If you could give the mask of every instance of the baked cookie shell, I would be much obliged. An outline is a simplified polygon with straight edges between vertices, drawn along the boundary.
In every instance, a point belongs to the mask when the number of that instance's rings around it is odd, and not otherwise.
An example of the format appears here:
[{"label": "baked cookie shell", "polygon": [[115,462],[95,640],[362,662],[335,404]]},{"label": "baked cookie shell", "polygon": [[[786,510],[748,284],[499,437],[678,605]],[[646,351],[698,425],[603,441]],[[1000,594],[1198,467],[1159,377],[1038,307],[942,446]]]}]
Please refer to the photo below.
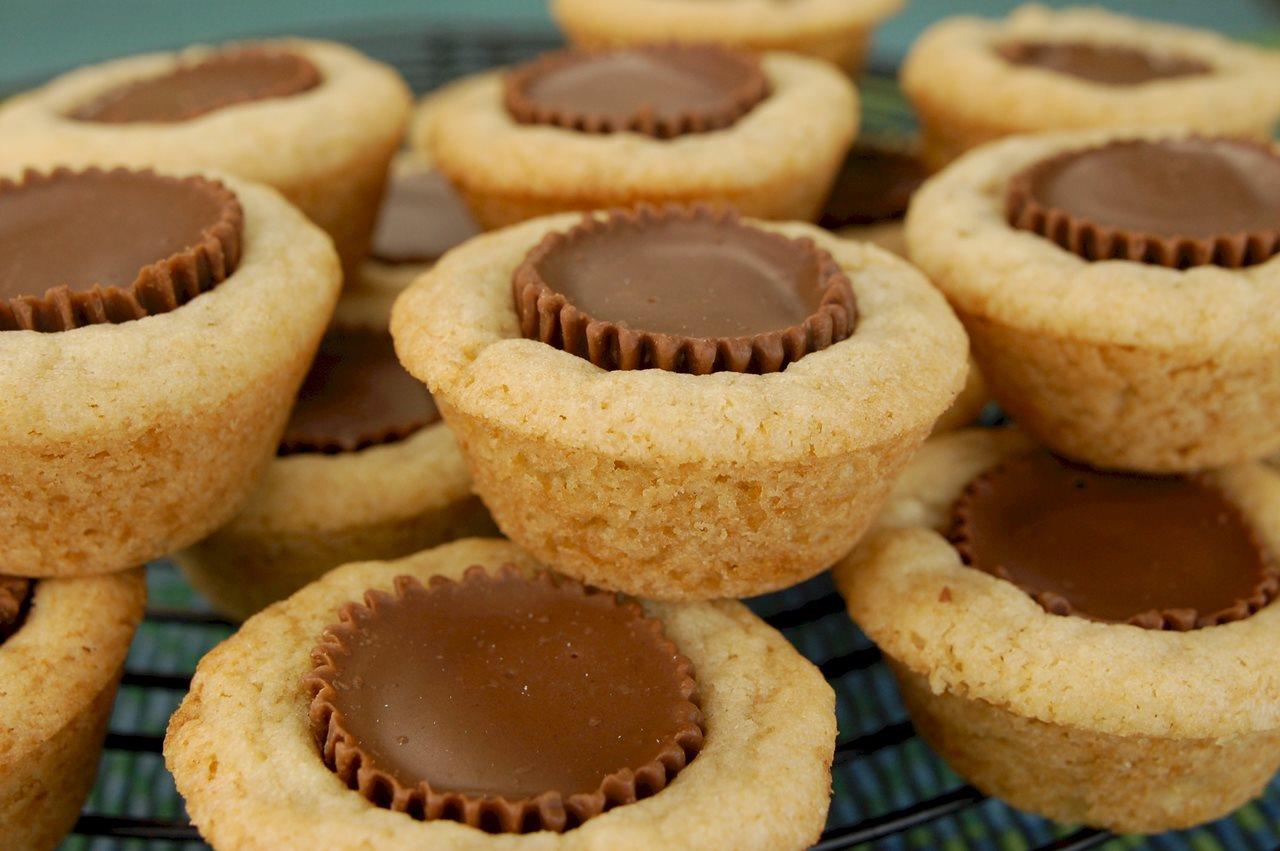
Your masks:
[{"label": "baked cookie shell", "polygon": [[[969,480],[1005,459],[1033,448],[1026,436],[1012,430],[969,430],[946,435],[927,443],[900,480],[875,532],[835,568],[835,578],[854,619],[894,662],[907,700],[928,740],[973,783],[1019,807],[1050,816],[1128,832],[1166,830],[1220,817],[1258,794],[1280,762],[1280,677],[1268,655],[1280,628],[1280,606],[1272,605],[1241,621],[1184,632],[1164,632],[1047,613],[1014,584],[966,566],[942,534],[951,505]],[[1280,476],[1254,463],[1214,473],[1212,478],[1251,521],[1273,554],[1280,550]],[[1046,761],[1064,771],[1046,772]]]},{"label": "baked cookie shell", "polygon": [[832,178],[857,127],[857,97],[850,81],[824,63],[796,56],[766,53],[761,59],[772,93],[729,128],[665,140],[632,133],[590,134],[560,128],[516,123],[503,104],[503,73],[485,73],[452,85],[432,98],[431,119],[416,122],[410,144],[426,153],[458,189],[481,224],[490,229],[557,212],[631,206],[639,202],[688,204],[700,201],[736,207],[743,215],[771,219],[813,220],[819,212]]},{"label": "baked cookie shell", "polygon": [[852,75],[861,69],[873,26],[901,9],[903,0],[793,0],[783,5],[765,0],[740,0],[716,4],[690,3],[679,0],[553,0],[550,13],[573,42],[591,47],[661,41],[702,42],[711,41],[754,50],[774,50],[804,54],[833,63]]},{"label": "baked cookie shell", "polygon": [[20,849],[53,849],[72,827],[95,778],[103,740],[126,653],[144,609],[145,587],[141,568],[107,576],[44,580],[35,585],[33,604],[21,629],[0,646],[0,710],[6,722],[0,733],[0,820],[5,826],[5,842]]},{"label": "baked cookie shell", "polygon": [[[902,87],[918,112],[923,130],[923,154],[932,167],[939,168],[971,148],[1005,135],[1052,130],[1182,126],[1205,133],[1268,138],[1280,113],[1280,60],[1276,54],[1204,31],[1085,8],[1055,10],[1028,4],[999,22],[965,16],[949,18],[928,29],[909,51],[901,73]],[[1012,64],[998,54],[998,46],[1016,39],[1130,46],[1148,53],[1174,55],[1209,65],[1210,73],[1152,81],[1134,86],[1101,85],[1049,70]]]},{"label": "baked cookie shell", "polygon": [[595,585],[663,599],[744,596],[792,584],[820,570],[851,547],[908,457],[959,391],[966,371],[964,336],[935,290],[908,264],[871,246],[844,242],[807,225],[750,223],[792,237],[807,237],[831,254],[852,282],[861,318],[855,335],[768,375],[725,373],[698,376],[655,370],[607,371],[543,343],[522,338],[510,296],[511,275],[530,247],[550,231],[567,229],[580,219],[566,214],[479,237],[451,253],[398,300],[391,327],[403,364],[429,386],[469,460],[475,484],[503,531],[556,569]]},{"label": "baked cookie shell", "polygon": [[242,259],[235,273],[212,290],[173,311],[117,325],[94,325],[54,334],[20,331],[0,333],[0,357],[7,365],[0,379],[7,414],[0,422],[0,446],[14,484],[0,489],[0,516],[12,531],[0,559],[0,572],[51,576],[109,572],[141,563],[204,537],[235,513],[273,453],[290,403],[336,300],[341,278],[330,241],[273,191],[228,176],[218,176],[238,197],[245,211]]},{"label": "baked cookie shell", "polygon": [[976,357],[998,403],[1033,435],[1058,453],[1099,467],[1151,472],[1183,472],[1228,465],[1273,454],[1280,445],[1280,310],[1280,257],[1237,270],[1208,265],[1179,270],[1128,261],[1089,262],[1036,234],[1015,229],[1005,219],[1004,192],[1009,179],[1024,167],[1056,153],[1125,138],[1182,138],[1186,131],[1092,132],[1007,139],[973,152],[925,184],[915,198],[907,222],[907,239],[912,259],[946,295],[967,328]]},{"label": "baked cookie shell", "polygon": [[[420,848],[425,843],[465,849],[504,847],[512,841],[449,822],[422,822],[376,807],[345,786],[321,761],[307,722],[308,692],[300,685],[314,641],[339,605],[373,587],[388,587],[396,575],[459,577],[468,566],[513,563],[526,572],[538,567],[509,542],[469,540],[440,547],[397,562],[347,565],[247,623],[239,633],[203,659],[192,691],[170,723],[165,757],[194,820],[216,847],[246,849],[312,842],[339,849],[376,845],[390,849]],[[779,635],[735,601],[706,604],[646,604],[646,612],[662,620],[665,633],[693,663],[700,685],[707,738],[703,751],[659,795],[607,812],[562,835],[543,833],[521,838],[520,843],[543,849],[646,848],[670,844],[696,848],[802,849],[818,839],[826,815],[835,729],[832,693],[815,669]],[[766,811],[770,819],[742,819],[737,814]],[[206,767],[216,753],[219,768],[212,776]]]}]

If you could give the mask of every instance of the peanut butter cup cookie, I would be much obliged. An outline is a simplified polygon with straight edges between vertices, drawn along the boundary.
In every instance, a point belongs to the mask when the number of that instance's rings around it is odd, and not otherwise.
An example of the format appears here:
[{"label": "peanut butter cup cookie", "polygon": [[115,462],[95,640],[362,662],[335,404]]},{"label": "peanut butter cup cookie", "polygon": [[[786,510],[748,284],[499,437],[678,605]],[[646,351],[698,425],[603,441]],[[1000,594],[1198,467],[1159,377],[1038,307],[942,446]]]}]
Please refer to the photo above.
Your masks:
[{"label": "peanut butter cup cookie", "polygon": [[35,580],[0,576],[0,720],[0,823],[4,847],[21,851],[52,851],[70,830],[93,783],[112,706],[130,641],[143,614],[145,591],[141,569],[106,576]]},{"label": "peanut butter cup cookie", "polygon": [[550,9],[560,27],[576,43],[590,47],[617,46],[656,41],[699,42],[711,41],[743,49],[793,52],[832,62],[853,75],[861,69],[873,28],[900,9],[904,0],[794,0],[783,4],[766,0],[729,0],[708,3],[683,0],[552,0]]},{"label": "peanut butter cup cookie", "polygon": [[802,849],[817,839],[826,818],[835,731],[833,695],[817,671],[778,634],[737,602],[669,604],[631,602],[543,571],[510,542],[470,539],[398,561],[348,564],[253,618],[200,663],[189,694],[169,725],[165,758],[201,834],[219,851],[315,844],[334,849],[497,848],[520,844],[543,849],[642,848],[670,845],[686,848]]},{"label": "peanut butter cup cookie", "polygon": [[404,152],[394,160],[368,257],[360,266],[357,276],[345,286],[343,300],[347,312],[356,311],[369,321],[380,320],[385,326],[394,298],[450,249],[479,233],[479,228],[464,202],[448,180],[419,153]]},{"label": "peanut butter cup cookie", "polygon": [[410,105],[408,89],[393,70],[347,47],[327,42],[288,39],[211,47],[197,46],[175,53],[139,56],[80,69],[6,102],[0,109],[0,166],[105,164],[222,171],[275,187],[332,237],[350,276],[367,251],[389,163],[407,123]]},{"label": "peanut butter cup cookie", "polygon": [[841,240],[808,225],[749,222],[704,208],[642,207],[635,211],[548,218],[475,239],[451,253],[398,300],[391,325],[402,363],[429,384],[468,461],[476,487],[502,531],[546,564],[601,587],[665,599],[744,596],[790,585],[823,569],[851,547],[874,514],[897,472],[960,390],[966,369],[964,335],[941,298],[911,266],[876,247]]},{"label": "peanut butter cup cookie", "polygon": [[1098,472],[1051,456],[1014,431],[985,430],[950,433],[926,444],[901,479],[878,526],[834,571],[853,617],[889,658],[918,731],[957,771],[981,789],[1018,807],[1066,822],[1140,833],[1182,828],[1221,817],[1260,793],[1280,764],[1280,680],[1274,652],[1280,636],[1280,607],[1274,602],[1280,583],[1280,475],[1256,463],[1189,478]]},{"label": "peanut butter cup cookie", "polygon": [[770,54],[760,57],[724,48],[667,44],[549,54],[508,71],[488,73],[448,88],[432,99],[431,120],[417,122],[414,142],[459,189],[480,223],[489,229],[554,212],[597,209],[642,202],[716,202],[762,218],[811,220],[817,216],[843,154],[856,133],[857,95],[847,79],[823,63],[793,55]]},{"label": "peanut butter cup cookie", "polygon": [[1269,138],[1280,113],[1280,54],[1229,40],[1215,33],[1121,16],[1094,7],[1054,10],[1028,4],[1000,22],[968,17],[949,18],[929,29],[912,48],[902,70],[902,87],[918,112],[924,133],[924,157],[936,169],[976,145],[1010,134],[1086,128],[1185,127],[1199,132]]},{"label": "peanut butter cup cookie", "polygon": [[465,465],[425,386],[399,366],[384,317],[370,319],[345,294],[300,390],[275,457],[247,504],[228,524],[175,556],[185,575],[219,610],[243,619],[317,578],[335,566],[352,561],[402,556],[463,535],[493,533],[493,525],[479,499],[472,494]]},{"label": "peanut butter cup cookie", "polygon": [[0,179],[0,363],[0,391],[5,413],[0,419],[0,524],[7,530],[0,571],[22,575],[59,576],[115,571],[144,562],[203,537],[234,514],[272,454],[294,394],[333,308],[341,277],[330,241],[273,191],[232,178],[176,177],[149,171],[60,170]]},{"label": "peanut butter cup cookie", "polygon": [[906,230],[912,258],[947,295],[969,331],[974,352],[994,397],[1029,433],[1059,453],[1100,467],[1165,472],[1205,469],[1264,457],[1280,449],[1280,240],[1280,150],[1271,145],[1231,139],[1154,133],[1138,136],[1094,132],[1009,139],[971,153],[925,185],[913,202]]}]

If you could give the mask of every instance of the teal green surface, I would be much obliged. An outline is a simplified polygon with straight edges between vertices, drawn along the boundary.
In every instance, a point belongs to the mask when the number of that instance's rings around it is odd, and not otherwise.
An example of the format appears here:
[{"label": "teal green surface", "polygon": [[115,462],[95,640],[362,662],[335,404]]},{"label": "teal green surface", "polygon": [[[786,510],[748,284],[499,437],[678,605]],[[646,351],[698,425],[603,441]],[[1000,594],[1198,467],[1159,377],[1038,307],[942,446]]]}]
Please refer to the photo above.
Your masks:
[{"label": "teal green surface", "polygon": [[[546,33],[553,28],[544,0],[374,0],[365,3],[346,0],[205,0],[0,0],[0,92],[74,66],[137,52],[250,35],[295,33],[336,35],[394,23],[405,32],[462,26],[498,26],[521,33]],[[1258,40],[1280,30],[1280,3],[1269,0],[1125,0],[1096,4],[1128,13],[1219,29],[1236,36]],[[941,17],[962,12],[990,16],[1001,15],[1018,4],[1018,0],[907,0],[905,9],[881,28],[876,37],[875,56],[886,65],[896,61],[925,26]],[[1053,0],[1046,5],[1072,5],[1068,0]]]}]

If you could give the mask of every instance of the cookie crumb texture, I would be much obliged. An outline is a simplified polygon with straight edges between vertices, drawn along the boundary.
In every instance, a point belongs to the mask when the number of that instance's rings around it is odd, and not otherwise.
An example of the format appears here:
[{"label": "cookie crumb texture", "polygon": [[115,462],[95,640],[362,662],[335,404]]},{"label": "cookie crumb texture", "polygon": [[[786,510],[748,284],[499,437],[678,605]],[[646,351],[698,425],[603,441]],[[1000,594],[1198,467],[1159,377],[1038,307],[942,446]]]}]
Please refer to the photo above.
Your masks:
[{"label": "cookie crumb texture", "polygon": [[41,581],[35,588],[36,604],[21,631],[0,647],[0,790],[0,846],[17,851],[52,851],[71,829],[94,782],[122,666],[133,633],[144,612],[145,588],[141,569],[105,576]]},{"label": "cookie crumb texture", "polygon": [[1264,731],[1221,738],[1196,739],[1114,735],[1051,723],[1013,713],[995,704],[931,691],[927,678],[891,662],[903,698],[920,735],[958,773],[986,793],[998,797],[1015,807],[1066,823],[1082,823],[1124,833],[1153,833],[1186,828],[1222,817],[1259,795],[1280,765],[1280,731]]},{"label": "cookie crumb texture", "polygon": [[896,476],[928,432],[928,426],[898,434],[876,446],[825,456],[813,454],[791,463],[711,464],[624,461],[586,448],[570,448],[524,436],[493,421],[446,410],[446,416],[469,462],[475,486],[501,530],[540,560],[589,583],[652,599],[702,599],[749,596],[791,586],[813,575],[847,552],[870,524]]}]

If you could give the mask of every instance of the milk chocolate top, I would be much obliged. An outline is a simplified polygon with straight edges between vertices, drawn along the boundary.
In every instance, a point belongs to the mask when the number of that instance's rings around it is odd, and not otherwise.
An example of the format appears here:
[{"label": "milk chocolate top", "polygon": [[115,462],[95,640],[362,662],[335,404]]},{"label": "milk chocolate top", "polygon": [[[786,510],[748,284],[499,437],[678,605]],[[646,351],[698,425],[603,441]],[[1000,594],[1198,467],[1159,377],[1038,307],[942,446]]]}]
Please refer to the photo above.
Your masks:
[{"label": "milk chocolate top", "polygon": [[259,48],[241,48],[222,51],[194,64],[184,64],[165,74],[126,83],[103,94],[73,111],[69,116],[79,120],[103,123],[176,123],[190,120],[222,108],[248,102],[299,94],[318,86],[322,79],[319,71],[308,59],[295,53]]},{"label": "milk chocolate top", "polygon": [[553,344],[605,368],[659,368],[700,374],[719,370],[769,372],[850,335],[857,317],[851,284],[830,255],[807,240],[792,239],[743,223],[731,214],[700,208],[670,208],[643,208],[633,213],[614,212],[607,219],[589,218],[566,233],[552,233],[525,258],[515,275],[516,302],[524,336]]},{"label": "milk chocolate top", "polygon": [[25,578],[6,576],[0,576],[0,644],[17,631],[22,623],[32,589],[32,581]]},{"label": "milk chocolate top", "polygon": [[73,171],[62,168],[47,175],[29,171],[21,181],[0,180],[0,330],[58,331],[100,322],[121,322],[171,310],[229,277],[239,260],[243,214],[236,197],[220,183],[196,177],[182,179],[126,169]]},{"label": "milk chocolate top", "polygon": [[327,763],[378,803],[424,819],[450,818],[497,833],[568,829],[609,808],[657,793],[701,748],[702,730],[691,666],[636,603],[620,604],[612,595],[545,575],[529,580],[510,568],[492,576],[474,566],[459,583],[436,577],[427,588],[407,576],[396,580],[396,593],[368,592],[365,605],[349,604],[315,653],[311,723]]},{"label": "milk chocolate top", "polygon": [[1155,54],[1124,45],[1061,41],[1016,41],[1000,45],[995,49],[1001,57],[1015,65],[1037,67],[1107,86],[1130,86],[1157,80],[1178,78],[1209,73],[1213,69],[1207,63],[1187,57]]},{"label": "milk chocolate top", "polygon": [[304,452],[334,453],[361,450],[370,446],[398,441],[441,418],[427,387],[408,373],[398,362],[389,333],[365,329],[335,328],[324,336],[297,398],[279,448],[280,455]]},{"label": "milk chocolate top", "polygon": [[450,249],[479,233],[479,228],[469,210],[447,179],[436,170],[417,170],[395,176],[389,181],[374,235],[371,252],[373,258],[391,264],[432,263]]},{"label": "milk chocolate top", "polygon": [[1280,158],[1269,146],[1242,140],[1194,137],[1182,139],[1116,141],[1099,147],[1066,152],[1034,164],[1010,180],[1007,200],[1010,223],[1050,238],[1087,259],[1129,259],[1181,268],[1211,263],[1235,268],[1264,261],[1280,250]]},{"label": "milk chocolate top", "polygon": [[767,96],[770,87],[757,58],[747,53],[709,45],[692,46],[671,44],[620,48],[601,51],[566,51],[547,55],[515,69],[507,76],[504,101],[511,116],[519,123],[553,125],[590,133],[636,132],[662,138],[729,127]]},{"label": "milk chocolate top", "polygon": [[1099,472],[1071,464],[1039,451],[1011,459],[972,481],[954,508],[951,538],[967,564],[1017,584],[1050,612],[1159,629],[1185,630],[1244,618],[1273,600],[1280,585],[1271,557],[1239,509],[1217,489],[1197,479]]},{"label": "milk chocolate top", "polygon": [[911,197],[929,174],[920,159],[905,151],[859,141],[849,152],[836,178],[820,220],[822,226],[831,229],[896,220],[905,216]]}]

